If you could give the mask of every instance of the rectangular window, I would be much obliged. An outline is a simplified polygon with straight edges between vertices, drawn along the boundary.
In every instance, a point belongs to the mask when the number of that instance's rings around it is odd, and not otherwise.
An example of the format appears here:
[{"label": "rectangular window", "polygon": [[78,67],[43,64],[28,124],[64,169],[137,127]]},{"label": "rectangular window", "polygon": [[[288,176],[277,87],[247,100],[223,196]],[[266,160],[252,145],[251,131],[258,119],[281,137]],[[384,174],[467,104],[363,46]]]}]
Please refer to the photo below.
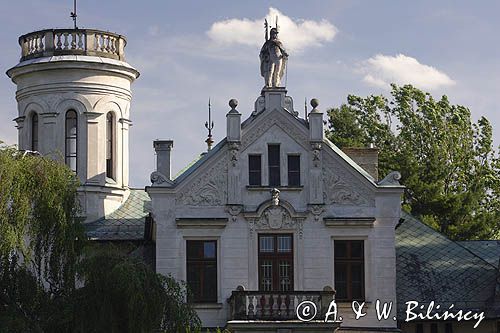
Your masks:
[{"label": "rectangular window", "polygon": [[261,155],[249,155],[249,185],[252,186],[261,186],[262,171],[261,162]]},{"label": "rectangular window", "polygon": [[445,326],[445,333],[453,333],[453,328],[452,323],[446,323]]},{"label": "rectangular window", "polygon": [[293,290],[293,234],[259,234],[259,251],[258,255],[259,269],[259,291],[289,291]]},{"label": "rectangular window", "polygon": [[300,182],[301,182],[300,177],[300,156],[298,155],[288,155],[288,186],[293,186],[297,187],[301,185]]},{"label": "rectangular window", "polygon": [[432,323],[430,327],[430,332],[433,333],[438,333],[438,327],[436,323]]},{"label": "rectangular window", "polygon": [[336,299],[341,301],[364,300],[364,240],[335,240],[334,245],[335,279]]},{"label": "rectangular window", "polygon": [[424,332],[423,328],[423,324],[417,324],[416,327],[416,333],[422,333]]},{"label": "rectangular window", "polygon": [[268,147],[268,152],[269,174],[269,186],[281,186],[280,173],[280,144],[270,144]]},{"label": "rectangular window", "polygon": [[217,302],[217,242],[214,240],[187,240],[186,244],[187,260],[187,283],[191,293],[189,301],[194,303],[209,302]]}]

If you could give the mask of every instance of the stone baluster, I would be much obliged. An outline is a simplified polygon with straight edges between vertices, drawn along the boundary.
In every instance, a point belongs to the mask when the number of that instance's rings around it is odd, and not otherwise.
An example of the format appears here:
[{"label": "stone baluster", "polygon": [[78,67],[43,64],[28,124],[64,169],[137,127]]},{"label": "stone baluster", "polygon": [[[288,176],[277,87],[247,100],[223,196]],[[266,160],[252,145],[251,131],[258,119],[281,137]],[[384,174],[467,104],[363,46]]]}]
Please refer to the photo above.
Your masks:
[{"label": "stone baluster", "polygon": [[69,34],[66,32],[63,33],[64,40],[63,44],[64,46],[63,50],[68,50],[69,48]]},{"label": "stone baluster", "polygon": [[248,309],[247,314],[249,319],[253,318],[255,316],[254,307],[255,296],[249,296],[248,299]]},{"label": "stone baluster", "polygon": [[84,41],[84,37],[83,33],[79,32],[77,36],[78,38],[78,49],[83,50],[84,50],[84,44],[83,39]]},{"label": "stone baluster", "polygon": [[56,45],[57,45],[56,49],[59,50],[63,49],[62,48],[62,44],[61,39],[62,34],[61,33],[57,33],[57,41]]},{"label": "stone baluster", "polygon": [[263,316],[264,310],[265,298],[263,294],[257,301],[256,313],[257,317],[257,318],[261,318]]},{"label": "stone baluster", "polygon": [[42,34],[38,37],[40,37],[39,40],[39,52],[43,52],[44,50],[44,44],[43,40],[44,38],[44,34]]},{"label": "stone baluster", "polygon": [[71,44],[70,42],[71,48],[72,50],[76,49],[77,45],[76,40],[77,36],[75,31],[73,31],[70,36],[71,36]]}]

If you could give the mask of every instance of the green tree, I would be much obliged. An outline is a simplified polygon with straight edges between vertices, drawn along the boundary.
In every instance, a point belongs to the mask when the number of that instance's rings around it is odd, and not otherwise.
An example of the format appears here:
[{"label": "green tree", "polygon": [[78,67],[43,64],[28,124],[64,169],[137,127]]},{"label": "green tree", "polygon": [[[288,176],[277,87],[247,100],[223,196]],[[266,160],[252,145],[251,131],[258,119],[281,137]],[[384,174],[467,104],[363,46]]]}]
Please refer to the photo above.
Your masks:
[{"label": "green tree", "polygon": [[0,141],[0,332],[149,332],[163,328],[171,332],[189,327],[195,330],[200,328],[200,322],[194,311],[185,301],[186,288],[171,278],[157,274],[146,264],[109,246],[103,246],[87,241],[79,214],[77,194],[78,182],[73,172],[60,163],[38,156],[26,155],[12,147],[1,146]]},{"label": "green tree", "polygon": [[383,177],[392,170],[399,170],[402,175],[402,183],[407,187],[403,200],[403,208],[453,239],[474,239],[498,237],[497,231],[500,223],[500,159],[493,147],[491,123],[483,116],[477,122],[473,122],[469,109],[463,106],[450,104],[446,95],[437,101],[429,94],[409,85],[401,86],[392,85],[391,98],[380,96],[361,97],[349,95],[346,103],[337,108],[328,109],[329,125],[326,136],[339,147],[365,147],[373,143],[379,150],[379,176]]}]

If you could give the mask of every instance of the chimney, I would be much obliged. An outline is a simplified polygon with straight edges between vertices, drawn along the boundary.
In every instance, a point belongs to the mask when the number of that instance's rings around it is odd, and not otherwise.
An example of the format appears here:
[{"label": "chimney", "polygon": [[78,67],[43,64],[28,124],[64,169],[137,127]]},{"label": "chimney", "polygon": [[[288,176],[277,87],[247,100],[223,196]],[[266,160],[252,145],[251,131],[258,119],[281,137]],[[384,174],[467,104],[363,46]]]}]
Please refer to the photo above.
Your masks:
[{"label": "chimney", "polygon": [[370,147],[371,148],[342,148],[342,151],[346,154],[357,164],[362,168],[376,180],[377,182],[378,178],[378,149]]},{"label": "chimney", "polygon": [[173,147],[173,140],[160,140],[158,139],[153,142],[153,146],[155,150],[156,154],[156,171],[164,175],[167,179],[171,179],[171,150]]}]

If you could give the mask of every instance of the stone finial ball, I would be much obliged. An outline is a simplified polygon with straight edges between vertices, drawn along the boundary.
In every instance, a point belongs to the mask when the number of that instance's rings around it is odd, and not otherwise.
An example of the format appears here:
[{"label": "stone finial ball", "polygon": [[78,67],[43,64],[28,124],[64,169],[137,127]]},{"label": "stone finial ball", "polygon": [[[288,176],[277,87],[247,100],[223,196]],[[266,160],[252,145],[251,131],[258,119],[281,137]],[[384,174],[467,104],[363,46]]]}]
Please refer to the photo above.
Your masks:
[{"label": "stone finial ball", "polygon": [[315,98],[313,98],[310,102],[311,106],[314,108],[316,108],[319,104],[319,100]]},{"label": "stone finial ball", "polygon": [[231,99],[229,102],[229,106],[233,109],[235,109],[237,107],[238,103],[239,102],[235,99]]}]

